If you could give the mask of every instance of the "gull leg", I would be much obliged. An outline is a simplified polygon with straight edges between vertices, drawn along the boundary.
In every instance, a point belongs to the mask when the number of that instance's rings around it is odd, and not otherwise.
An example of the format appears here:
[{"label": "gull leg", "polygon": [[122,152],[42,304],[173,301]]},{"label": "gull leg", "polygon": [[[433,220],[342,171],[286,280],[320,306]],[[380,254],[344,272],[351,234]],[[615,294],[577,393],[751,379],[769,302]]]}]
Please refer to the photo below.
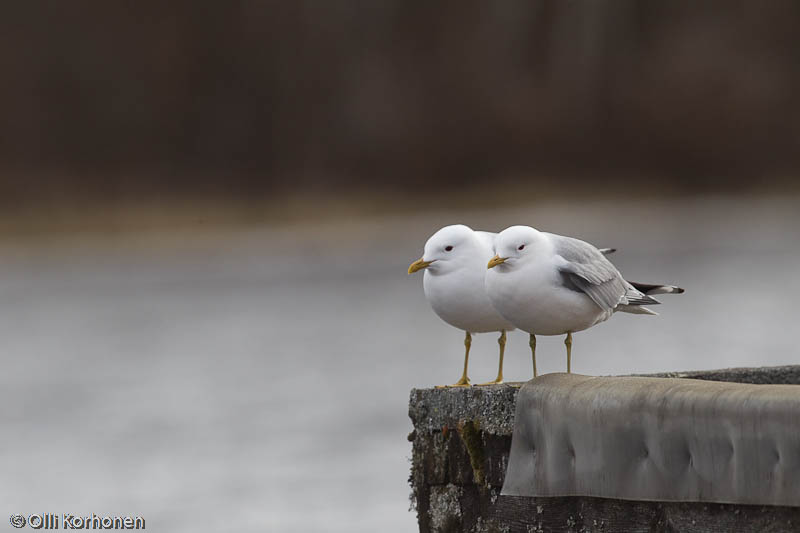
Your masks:
[{"label": "gull leg", "polygon": [[462,376],[459,381],[452,385],[448,386],[438,386],[435,388],[460,387],[466,387],[471,386],[469,379],[467,376],[468,360],[471,344],[471,335],[468,331],[466,333],[464,342],[465,348],[464,368],[463,371]]},{"label": "gull leg", "polygon": [[532,355],[533,369],[534,378],[538,376],[536,362],[536,356],[535,352],[536,348],[536,339],[534,334],[530,334],[529,347],[530,345]]},{"label": "gull leg", "polygon": [[565,341],[566,348],[567,354],[567,373],[571,373],[571,357],[572,337],[572,333],[568,331]]},{"label": "gull leg", "polygon": [[466,332],[464,343],[465,347],[465,353],[464,366],[462,376],[458,382],[452,386],[470,386],[470,382],[467,375],[468,363],[469,354],[471,346],[471,334],[468,332]]},{"label": "gull leg", "polygon": [[497,378],[493,381],[479,384],[481,385],[503,384],[503,371],[504,351],[506,343],[506,331],[502,330],[500,336],[498,340],[499,347],[499,368]]}]

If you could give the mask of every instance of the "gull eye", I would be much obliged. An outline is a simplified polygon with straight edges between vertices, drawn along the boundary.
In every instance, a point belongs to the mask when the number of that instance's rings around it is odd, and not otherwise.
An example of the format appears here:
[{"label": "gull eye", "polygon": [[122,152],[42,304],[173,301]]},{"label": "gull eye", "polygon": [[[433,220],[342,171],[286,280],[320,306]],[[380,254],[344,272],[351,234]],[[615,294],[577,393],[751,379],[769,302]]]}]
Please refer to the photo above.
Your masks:
[{"label": "gull eye", "polygon": [[445,247],[445,251],[449,252],[453,250],[453,246],[451,245],[449,245]]},{"label": "gull eye", "polygon": [[518,249],[520,251],[524,249],[525,245],[523,244],[519,246]]}]

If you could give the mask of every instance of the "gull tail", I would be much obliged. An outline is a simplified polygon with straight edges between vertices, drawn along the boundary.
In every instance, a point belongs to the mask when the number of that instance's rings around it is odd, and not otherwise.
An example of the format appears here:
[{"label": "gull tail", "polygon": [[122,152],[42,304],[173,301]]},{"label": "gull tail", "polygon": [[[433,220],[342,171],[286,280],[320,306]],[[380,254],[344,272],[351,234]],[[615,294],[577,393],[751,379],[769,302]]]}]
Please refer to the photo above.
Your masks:
[{"label": "gull tail", "polygon": [[648,284],[636,282],[628,281],[629,284],[645,295],[666,294],[681,294],[685,292],[684,289],[676,286],[668,285]]},{"label": "gull tail", "polygon": [[607,255],[615,253],[618,250],[615,248],[599,248],[598,251],[604,255]]},{"label": "gull tail", "polygon": [[620,305],[615,308],[616,312],[617,311],[635,314],[653,315],[657,316],[658,313],[647,308],[639,305]]},{"label": "gull tail", "polygon": [[617,306],[616,310],[618,311],[636,314],[655,315],[659,314],[645,307],[647,305],[656,305],[661,303],[651,296],[657,294],[667,294],[672,293],[679,294],[684,292],[684,289],[675,286],[648,284],[628,281],[629,289],[626,295],[627,303]]}]

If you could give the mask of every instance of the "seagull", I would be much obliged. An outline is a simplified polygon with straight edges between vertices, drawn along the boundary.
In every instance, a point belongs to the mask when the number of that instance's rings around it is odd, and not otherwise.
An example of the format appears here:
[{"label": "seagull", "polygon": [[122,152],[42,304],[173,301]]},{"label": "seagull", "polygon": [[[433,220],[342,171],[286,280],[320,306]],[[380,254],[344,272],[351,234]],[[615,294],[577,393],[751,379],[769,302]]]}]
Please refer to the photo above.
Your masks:
[{"label": "seagull", "polygon": [[571,372],[572,334],[589,328],[608,319],[617,311],[637,314],[658,315],[645,306],[659,304],[653,294],[683,293],[684,289],[669,285],[653,285],[626,281],[601,250],[586,242],[573,238],[540,231],[528,226],[512,226],[499,233],[495,239],[495,255],[488,263],[488,272],[485,279],[488,296],[495,309],[516,327],[529,333],[534,373],[536,378],[535,335],[566,335],[567,373]]},{"label": "seagull", "polygon": [[496,379],[483,385],[503,383],[503,362],[507,331],[513,330],[514,326],[495,310],[486,294],[485,281],[487,261],[492,257],[495,233],[474,230],[464,225],[450,225],[442,228],[432,235],[425,244],[423,256],[408,267],[408,274],[425,269],[423,283],[425,296],[436,314],[445,322],[465,332],[465,352],[463,374],[453,387],[466,387],[471,385],[467,372],[472,333],[499,332],[499,369]]}]

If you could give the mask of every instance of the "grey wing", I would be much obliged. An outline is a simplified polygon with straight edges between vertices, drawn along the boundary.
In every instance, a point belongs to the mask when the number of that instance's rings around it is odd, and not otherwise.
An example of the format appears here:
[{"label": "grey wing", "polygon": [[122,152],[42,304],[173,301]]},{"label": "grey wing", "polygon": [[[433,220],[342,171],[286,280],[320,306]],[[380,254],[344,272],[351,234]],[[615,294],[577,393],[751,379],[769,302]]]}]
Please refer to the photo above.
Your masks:
[{"label": "grey wing", "polygon": [[590,244],[577,239],[552,234],[548,234],[555,246],[555,252],[562,259],[559,269],[564,283],[567,288],[585,293],[602,309],[608,311],[613,310],[620,305],[639,305],[658,304],[658,301],[640,292],[627,282],[612,263],[596,248]]}]

